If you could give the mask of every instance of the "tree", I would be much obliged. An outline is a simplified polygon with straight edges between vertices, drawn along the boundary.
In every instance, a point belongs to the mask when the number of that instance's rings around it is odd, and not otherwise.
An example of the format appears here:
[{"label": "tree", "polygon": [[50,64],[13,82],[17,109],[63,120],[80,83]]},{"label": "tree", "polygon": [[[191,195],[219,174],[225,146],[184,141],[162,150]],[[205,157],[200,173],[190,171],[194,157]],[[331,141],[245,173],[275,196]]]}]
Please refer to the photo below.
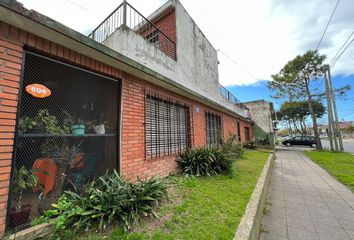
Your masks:
[{"label": "tree", "polygon": [[307,100],[309,111],[312,119],[313,127],[317,143],[317,148],[322,150],[322,145],[319,136],[317,125],[317,118],[314,109],[314,103],[313,96],[310,89],[310,83],[317,80],[324,74],[326,67],[323,63],[326,57],[323,55],[319,55],[317,51],[308,50],[305,54],[296,56],[293,60],[289,61],[280,71],[280,72],[272,76],[273,81],[271,81],[267,84],[270,90],[276,93],[275,97],[280,98],[287,98],[291,101],[298,100]]},{"label": "tree", "polygon": [[[306,122],[310,114],[307,101],[298,101],[296,102],[285,102],[282,104],[280,109],[277,113],[278,118],[282,121],[286,122],[287,123],[289,127],[289,132],[292,126],[294,127],[295,131],[301,134],[307,134]],[[325,112],[325,108],[321,102],[317,101],[313,101],[313,106],[315,114],[317,118],[321,118],[323,116]]]}]

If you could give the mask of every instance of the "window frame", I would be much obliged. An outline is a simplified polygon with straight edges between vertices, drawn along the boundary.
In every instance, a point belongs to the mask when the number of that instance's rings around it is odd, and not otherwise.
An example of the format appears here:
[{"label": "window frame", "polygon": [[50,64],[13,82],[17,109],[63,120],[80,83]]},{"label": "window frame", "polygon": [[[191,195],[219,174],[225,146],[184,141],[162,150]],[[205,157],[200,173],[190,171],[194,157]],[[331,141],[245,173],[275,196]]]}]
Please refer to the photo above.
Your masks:
[{"label": "window frame", "polygon": [[[209,145],[217,145],[221,144],[220,139],[218,136],[218,131],[223,137],[223,124],[222,117],[221,115],[214,112],[206,111],[205,112],[205,124],[206,140],[206,144]],[[209,135],[208,133],[209,131]]]},{"label": "window frame", "polygon": [[[145,155],[145,159],[153,159],[168,156],[172,156],[180,153],[191,147],[191,107],[189,104],[183,103],[173,98],[146,91],[145,94],[145,104],[144,108],[145,122],[144,124],[145,128],[145,149],[144,147]],[[155,103],[155,109],[148,109],[149,99],[152,99]],[[160,114],[163,105],[167,107],[166,114]],[[184,132],[180,133],[181,129],[176,130],[171,128],[180,128],[183,124],[184,121]],[[167,125],[162,129],[157,129],[160,125],[161,122]],[[158,110],[150,116],[148,115],[150,111],[155,111]],[[174,117],[177,117],[177,121],[179,125],[176,125]],[[151,139],[154,134],[156,139]],[[162,138],[167,138],[167,142]],[[177,111],[175,113],[171,112],[175,110]],[[178,122],[182,118],[182,122]],[[151,141],[149,144],[149,136]],[[168,122],[163,122],[166,119]],[[155,124],[150,126],[149,124]],[[168,132],[164,132],[165,129]],[[177,116],[172,115],[177,114]]]},{"label": "window frame", "polygon": [[158,45],[160,42],[160,33],[158,29],[157,29],[155,30],[154,30],[148,34],[147,34],[145,38],[151,43],[155,45]]}]

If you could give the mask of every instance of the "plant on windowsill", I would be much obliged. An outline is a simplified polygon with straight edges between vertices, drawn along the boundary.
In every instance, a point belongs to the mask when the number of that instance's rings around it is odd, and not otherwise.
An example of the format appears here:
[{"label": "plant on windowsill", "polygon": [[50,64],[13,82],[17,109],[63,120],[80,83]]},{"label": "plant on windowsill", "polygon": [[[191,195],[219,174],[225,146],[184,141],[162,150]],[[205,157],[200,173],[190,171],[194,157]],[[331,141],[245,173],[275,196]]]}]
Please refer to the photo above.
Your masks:
[{"label": "plant on windowsill", "polygon": [[31,208],[31,204],[22,204],[23,196],[23,192],[28,189],[35,187],[39,181],[38,177],[32,171],[27,169],[25,166],[21,166],[19,169],[15,169],[14,174],[12,191],[14,200],[14,204],[10,211],[10,227],[13,228],[27,223],[30,214]]},{"label": "plant on windowsill", "polygon": [[64,133],[64,130],[58,125],[58,121],[56,117],[56,116],[50,114],[48,109],[39,109],[36,115],[37,116],[31,117],[27,116],[20,118],[19,123],[19,131],[22,133],[32,133],[37,134],[39,133],[58,134]]},{"label": "plant on windowsill", "polygon": [[75,135],[84,135],[85,133],[85,125],[83,120],[79,119],[72,115],[67,111],[66,110],[62,110],[62,111],[65,116],[65,118],[63,124],[64,131],[67,133],[71,133]]}]

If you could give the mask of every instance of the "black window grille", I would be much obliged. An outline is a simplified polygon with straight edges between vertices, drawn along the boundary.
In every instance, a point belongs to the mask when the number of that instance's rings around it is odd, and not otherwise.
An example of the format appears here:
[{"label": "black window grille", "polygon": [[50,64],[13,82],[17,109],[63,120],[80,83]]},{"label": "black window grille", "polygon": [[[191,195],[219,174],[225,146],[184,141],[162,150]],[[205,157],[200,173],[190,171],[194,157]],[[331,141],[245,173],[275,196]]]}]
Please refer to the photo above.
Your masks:
[{"label": "black window grille", "polygon": [[146,95],[145,111],[146,123],[145,127],[146,131],[146,157],[150,158],[176,154],[185,150],[191,145],[190,136],[190,119],[189,106],[181,104],[171,99],[163,99],[156,95],[150,95]]},{"label": "black window grille", "polygon": [[157,30],[155,30],[153,31],[146,36],[146,39],[150,42],[154,44],[158,44],[159,42],[159,31]]},{"label": "black window grille", "polygon": [[208,145],[213,145],[220,144],[220,138],[222,133],[221,126],[221,116],[214,113],[207,112],[205,113],[206,129],[206,140]]},{"label": "black window grille", "polygon": [[249,127],[246,127],[244,128],[245,132],[245,140],[246,142],[250,142],[250,131]]},{"label": "black window grille", "polygon": [[[119,93],[119,81],[26,51],[21,83],[17,126],[13,159],[13,168],[7,227],[7,231],[16,231],[28,226],[29,222],[52,207],[51,204],[56,203],[63,191],[68,190],[74,191],[80,194],[92,180],[110,170],[117,168],[117,145],[118,133],[117,124]],[[35,181],[22,188],[17,184],[22,180],[30,179],[32,175]],[[33,97],[33,92],[48,94],[50,89],[51,95],[44,98]]]},{"label": "black window grille", "polygon": [[237,121],[237,133],[238,141],[241,141],[241,132],[240,123],[241,122]]}]

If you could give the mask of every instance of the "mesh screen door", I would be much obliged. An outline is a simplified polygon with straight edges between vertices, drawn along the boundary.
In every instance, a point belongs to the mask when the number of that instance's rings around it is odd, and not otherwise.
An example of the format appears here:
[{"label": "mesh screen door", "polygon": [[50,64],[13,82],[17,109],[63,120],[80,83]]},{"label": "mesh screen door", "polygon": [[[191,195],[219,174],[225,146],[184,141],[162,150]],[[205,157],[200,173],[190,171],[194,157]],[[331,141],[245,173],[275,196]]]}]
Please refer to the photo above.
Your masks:
[{"label": "mesh screen door", "polygon": [[119,93],[119,81],[32,53],[26,51],[20,94],[17,127],[13,160],[12,184],[8,215],[8,230],[16,230],[27,226],[30,221],[45,211],[51,208],[51,204],[56,202],[63,191],[70,190],[81,193],[94,178],[99,176],[110,170],[117,168],[117,145],[118,133],[117,124]]}]

